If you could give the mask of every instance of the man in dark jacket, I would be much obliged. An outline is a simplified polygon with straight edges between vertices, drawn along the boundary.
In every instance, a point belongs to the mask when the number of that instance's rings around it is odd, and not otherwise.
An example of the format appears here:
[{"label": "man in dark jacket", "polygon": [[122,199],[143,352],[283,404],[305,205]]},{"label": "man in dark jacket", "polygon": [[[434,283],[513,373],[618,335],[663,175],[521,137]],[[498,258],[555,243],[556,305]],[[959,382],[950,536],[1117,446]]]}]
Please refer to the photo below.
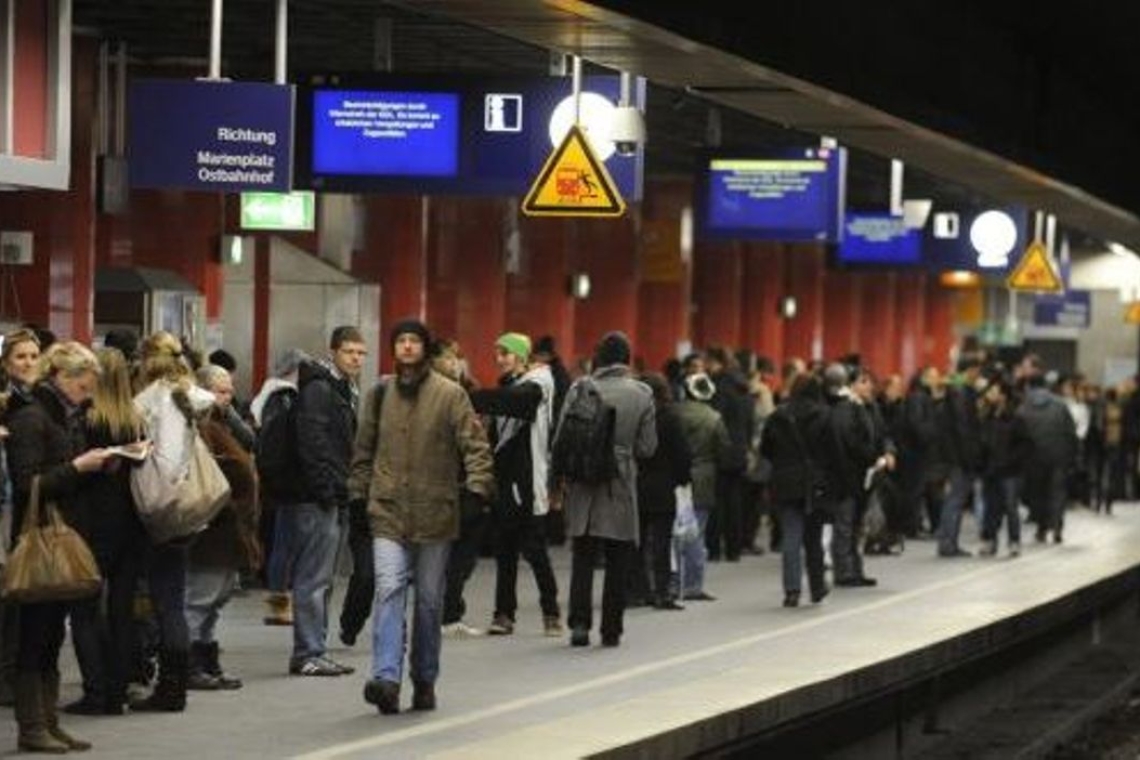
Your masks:
[{"label": "man in dark jacket", "polygon": [[683,608],[672,597],[669,591],[673,530],[677,507],[676,488],[691,484],[692,456],[672,396],[668,381],[661,374],[649,373],[640,378],[654,393],[658,446],[653,456],[638,461],[638,499],[640,536],[639,551],[640,563],[635,563],[630,574],[630,598],[649,604],[659,610],[678,610]]},{"label": "man in dark jacket", "polygon": [[751,441],[753,424],[753,406],[749,393],[748,382],[737,366],[733,357],[722,347],[713,347],[707,351],[704,362],[716,387],[712,405],[721,415],[729,434],[730,448],[721,464],[717,479],[718,503],[710,515],[706,535],[710,561],[718,561],[722,554],[731,563],[739,560],[743,542],[742,502],[745,485],[744,475],[747,462],[747,450]]},{"label": "man in dark jacket", "polygon": [[327,601],[331,587],[343,511],[348,505],[347,482],[356,428],[357,382],[367,351],[362,335],[354,326],[339,326],[332,332],[329,358],[303,364],[299,371],[299,395],[296,421],[299,458],[304,487],[296,503],[282,508],[282,517],[292,520],[292,565],[294,621],[294,644],[289,673],[307,676],[338,676],[353,672],[352,668],[336,663],[326,656]]},{"label": "man in dark jacket", "polygon": [[874,464],[876,457],[871,419],[860,402],[855,399],[848,384],[849,370],[844,364],[832,363],[824,372],[827,404],[831,407],[830,423],[835,442],[836,460],[829,470],[829,497],[833,502],[834,521],[831,548],[835,585],[842,587],[875,586],[877,581],[864,575],[862,559],[858,546],[858,526],[862,516],[859,512],[864,473]]},{"label": "man in dark jacket", "polygon": [[1024,425],[1031,451],[1024,468],[1024,495],[1032,513],[1038,517],[1036,539],[1040,542],[1046,540],[1048,531],[1052,531],[1054,543],[1061,543],[1066,492],[1066,477],[1076,461],[1077,445],[1075,423],[1063,401],[1048,390],[1042,374],[1034,374],[1026,379],[1027,396],[1015,415]]},{"label": "man in dark jacket", "polygon": [[971,503],[975,481],[979,478],[981,445],[976,384],[981,368],[981,361],[975,357],[966,357],[958,363],[959,383],[947,387],[944,403],[938,407],[941,412],[939,419],[941,426],[939,436],[949,468],[948,475],[949,489],[941,510],[937,534],[938,542],[938,556],[946,558],[969,557],[970,553],[960,548],[959,541],[962,511]]}]

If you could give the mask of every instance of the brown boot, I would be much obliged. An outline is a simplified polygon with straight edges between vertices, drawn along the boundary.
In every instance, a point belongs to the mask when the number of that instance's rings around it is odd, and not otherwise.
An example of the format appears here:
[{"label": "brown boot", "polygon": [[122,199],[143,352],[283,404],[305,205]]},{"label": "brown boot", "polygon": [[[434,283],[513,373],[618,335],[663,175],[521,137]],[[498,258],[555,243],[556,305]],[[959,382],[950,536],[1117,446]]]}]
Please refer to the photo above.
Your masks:
[{"label": "brown boot", "polygon": [[49,732],[44,711],[43,678],[39,672],[18,672],[16,678],[16,696],[15,713],[18,725],[18,747],[20,751],[57,754],[68,753],[68,745],[58,740]]},{"label": "brown boot", "polygon": [[43,675],[42,683],[43,697],[43,709],[48,732],[54,739],[64,744],[71,751],[86,751],[91,749],[91,743],[75,738],[61,728],[59,724],[58,713],[58,704],[60,685],[60,675],[57,670]]},{"label": "brown boot", "polygon": [[266,602],[270,612],[264,619],[263,624],[273,626],[289,626],[293,625],[292,603],[291,594],[287,592],[272,592],[267,595]]}]

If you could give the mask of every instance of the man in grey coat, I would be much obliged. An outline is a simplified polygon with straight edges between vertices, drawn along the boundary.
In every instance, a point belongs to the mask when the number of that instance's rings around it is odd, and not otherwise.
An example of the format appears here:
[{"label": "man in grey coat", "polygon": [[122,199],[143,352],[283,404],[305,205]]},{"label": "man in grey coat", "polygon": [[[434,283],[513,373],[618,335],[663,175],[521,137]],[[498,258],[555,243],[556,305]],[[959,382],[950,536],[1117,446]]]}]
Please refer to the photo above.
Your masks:
[{"label": "man in grey coat", "polygon": [[[567,532],[573,539],[569,622],[572,646],[587,646],[592,625],[592,593],[594,569],[599,552],[604,552],[606,565],[600,630],[603,646],[618,646],[623,632],[626,581],[639,533],[637,497],[637,459],[651,457],[657,446],[655,412],[652,393],[648,386],[633,378],[630,366],[631,352],[629,340],[622,332],[612,332],[605,335],[596,348],[591,379],[605,405],[614,411],[613,444],[617,475],[607,482],[591,484],[575,480],[556,470],[556,493],[564,490]],[[558,437],[565,434],[567,414],[575,406],[574,400],[590,381],[583,377],[568,391],[555,441],[557,447]]]}]

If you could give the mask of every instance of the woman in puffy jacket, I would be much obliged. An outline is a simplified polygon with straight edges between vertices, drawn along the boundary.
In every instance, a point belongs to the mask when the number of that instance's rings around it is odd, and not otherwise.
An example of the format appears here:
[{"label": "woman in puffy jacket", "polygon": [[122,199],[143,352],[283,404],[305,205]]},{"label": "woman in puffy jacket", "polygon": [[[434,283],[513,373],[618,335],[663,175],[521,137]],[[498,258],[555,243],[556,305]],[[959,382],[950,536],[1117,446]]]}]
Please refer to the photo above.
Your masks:
[{"label": "woman in puffy jacket", "polygon": [[[88,448],[85,421],[86,406],[96,387],[101,367],[90,349],[71,341],[53,345],[40,360],[40,379],[28,395],[13,395],[3,420],[10,432],[6,450],[13,488],[14,531],[20,530],[24,513],[28,509],[34,480],[38,478],[41,504],[55,501],[65,521],[73,523],[82,518],[90,506],[87,491],[93,473],[101,470],[113,455],[108,449]],[[69,602],[40,602],[20,604],[15,713],[18,726],[18,746],[22,751],[54,753],[89,749],[91,745],[68,734],[59,725],[57,707],[60,686],[59,655],[65,633],[65,620],[70,606]]]},{"label": "woman in puffy jacket", "polygon": [[[4,334],[0,355],[0,413],[12,403],[13,399],[30,399],[31,388],[38,378],[38,365],[40,357],[40,345],[36,334],[31,329],[21,328]],[[0,706],[13,707],[18,634],[18,606],[0,600]],[[19,530],[12,525],[11,485],[4,446],[8,431],[0,425],[0,568],[5,563],[13,533]]]},{"label": "woman in puffy jacket", "polygon": [[829,410],[824,400],[821,380],[812,375],[801,375],[795,380],[788,402],[778,407],[765,425],[761,453],[772,462],[771,488],[782,526],[782,576],[785,607],[797,607],[800,599],[804,556],[806,560],[811,601],[818,604],[828,593],[824,572],[822,533],[825,515],[820,506],[825,496],[827,463],[834,460],[835,446],[829,422]]}]

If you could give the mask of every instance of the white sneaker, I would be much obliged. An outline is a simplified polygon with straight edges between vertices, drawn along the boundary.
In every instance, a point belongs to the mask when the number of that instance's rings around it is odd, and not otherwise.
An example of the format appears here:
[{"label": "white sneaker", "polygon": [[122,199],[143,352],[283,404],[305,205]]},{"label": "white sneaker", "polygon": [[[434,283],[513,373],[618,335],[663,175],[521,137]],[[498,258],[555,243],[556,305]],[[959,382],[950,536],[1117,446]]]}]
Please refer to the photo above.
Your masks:
[{"label": "white sneaker", "polygon": [[443,636],[450,638],[469,638],[480,637],[486,634],[484,631],[469,625],[463,621],[458,621],[453,623],[443,625],[441,629]]}]

